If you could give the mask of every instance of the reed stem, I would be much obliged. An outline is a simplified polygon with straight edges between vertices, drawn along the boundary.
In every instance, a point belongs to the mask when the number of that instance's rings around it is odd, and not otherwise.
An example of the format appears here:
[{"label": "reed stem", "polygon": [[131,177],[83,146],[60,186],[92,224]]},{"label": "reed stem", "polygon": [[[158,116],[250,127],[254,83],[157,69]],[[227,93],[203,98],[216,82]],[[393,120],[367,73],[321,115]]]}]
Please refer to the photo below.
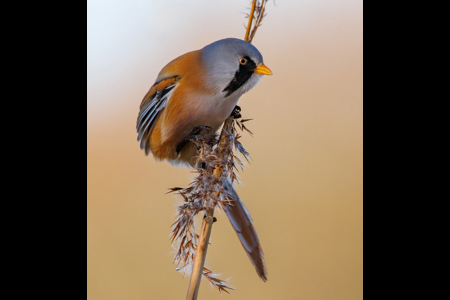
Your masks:
[{"label": "reed stem", "polygon": [[208,208],[202,224],[200,235],[193,267],[186,300],[197,300],[198,292],[201,280],[201,276],[203,275],[203,270],[207,252],[213,222],[214,208]]},{"label": "reed stem", "polygon": [[252,5],[251,12],[250,12],[248,25],[246,29],[245,39],[243,40],[248,41],[249,37],[249,36],[252,25],[253,18],[257,0],[253,0]]},{"label": "reed stem", "polygon": [[[212,228],[214,211],[214,206],[206,209],[206,214],[203,220],[195,257],[194,261],[186,300],[196,300],[197,298],[201,280],[203,274],[204,266]],[[230,116],[224,123],[220,137],[219,144],[219,149],[222,150],[225,146],[226,142],[225,141],[228,133],[227,131],[233,123],[234,118]],[[245,36],[245,40],[251,42],[249,38],[257,0],[253,0],[247,28]],[[223,171],[221,167],[217,167],[214,171],[214,177],[218,180],[221,176]]]}]

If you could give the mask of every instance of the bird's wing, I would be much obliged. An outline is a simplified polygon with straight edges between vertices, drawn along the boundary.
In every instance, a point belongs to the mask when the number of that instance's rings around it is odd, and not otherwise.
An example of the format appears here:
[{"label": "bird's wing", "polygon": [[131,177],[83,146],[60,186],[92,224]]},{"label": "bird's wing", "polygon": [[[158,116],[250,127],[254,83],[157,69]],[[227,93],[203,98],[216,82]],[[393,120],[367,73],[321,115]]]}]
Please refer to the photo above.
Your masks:
[{"label": "bird's wing", "polygon": [[161,112],[166,106],[173,92],[173,89],[176,87],[179,76],[172,76],[156,82],[145,96],[140,106],[140,111],[138,116],[136,128],[138,133],[138,141],[140,141],[140,148],[144,150],[147,156],[150,151],[150,143],[149,139],[150,133],[157,119]]},{"label": "bird's wing", "polygon": [[252,220],[246,208],[236,192],[231,182],[227,181],[224,185],[225,190],[231,194],[233,198],[231,205],[227,205],[223,207],[225,212],[237,234],[243,247],[254,266],[258,274],[263,281],[267,281],[267,271],[265,267],[263,251],[262,250],[256,230],[252,224]]}]

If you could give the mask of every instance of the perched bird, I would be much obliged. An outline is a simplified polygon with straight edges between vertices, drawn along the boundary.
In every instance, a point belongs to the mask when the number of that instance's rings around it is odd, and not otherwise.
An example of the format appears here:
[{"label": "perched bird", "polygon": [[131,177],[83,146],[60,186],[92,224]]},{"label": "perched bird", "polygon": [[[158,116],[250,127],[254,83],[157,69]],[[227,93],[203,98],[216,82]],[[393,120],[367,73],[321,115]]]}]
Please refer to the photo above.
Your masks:
[{"label": "perched bird", "polygon": [[[156,160],[165,160],[176,165],[183,164],[194,167],[197,153],[197,147],[187,140],[194,128],[201,126],[209,126],[215,133],[233,111],[240,97],[255,86],[263,75],[272,75],[271,70],[263,64],[263,58],[260,52],[251,44],[243,40],[232,38],[227,38],[210,44],[199,50],[189,52],[171,61],[160,72],[155,82],[143,99],[137,121],[138,142],[147,155],[151,152]],[[234,196],[236,203],[225,210],[225,211],[243,246],[261,278],[266,281],[266,271],[259,239],[253,226],[249,213],[237,195],[231,183],[227,183],[225,188],[229,190]]]}]

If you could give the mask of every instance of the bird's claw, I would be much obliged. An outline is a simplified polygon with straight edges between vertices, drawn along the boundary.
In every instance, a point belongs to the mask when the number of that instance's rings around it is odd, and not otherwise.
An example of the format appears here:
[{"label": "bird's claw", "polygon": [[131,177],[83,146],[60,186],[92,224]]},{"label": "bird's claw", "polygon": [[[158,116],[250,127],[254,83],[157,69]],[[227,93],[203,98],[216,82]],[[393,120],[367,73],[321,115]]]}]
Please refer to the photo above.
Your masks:
[{"label": "bird's claw", "polygon": [[193,128],[190,134],[189,134],[187,138],[189,138],[191,136],[196,136],[200,135],[204,131],[210,131],[213,129],[209,126],[203,125],[201,125]]},{"label": "bird's claw", "polygon": [[189,142],[194,142],[195,145],[196,140],[197,140],[201,139],[204,134],[212,131],[212,127],[204,125],[200,125],[193,128],[190,134],[177,146],[176,150],[176,154],[178,155],[184,146]]},{"label": "bird's claw", "polygon": [[240,106],[238,106],[236,105],[232,112],[230,116],[234,118],[235,119],[241,118],[242,117],[240,113],[241,109]]}]

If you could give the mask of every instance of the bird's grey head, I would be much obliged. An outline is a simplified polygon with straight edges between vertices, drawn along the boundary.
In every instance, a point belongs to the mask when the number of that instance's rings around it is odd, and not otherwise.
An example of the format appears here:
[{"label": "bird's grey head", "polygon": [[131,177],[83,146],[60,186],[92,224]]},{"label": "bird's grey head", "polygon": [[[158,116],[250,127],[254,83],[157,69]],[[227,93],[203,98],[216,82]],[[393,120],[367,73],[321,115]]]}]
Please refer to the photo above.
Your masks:
[{"label": "bird's grey head", "polygon": [[[218,93],[223,93],[224,97],[233,96],[239,96],[253,88],[260,79],[262,75],[270,75],[271,73],[269,69],[263,65],[263,58],[260,52],[251,44],[243,40],[231,38],[220,40],[206,46],[202,50],[202,56],[204,65],[207,72],[207,85]],[[268,71],[261,71],[262,68]]]}]

